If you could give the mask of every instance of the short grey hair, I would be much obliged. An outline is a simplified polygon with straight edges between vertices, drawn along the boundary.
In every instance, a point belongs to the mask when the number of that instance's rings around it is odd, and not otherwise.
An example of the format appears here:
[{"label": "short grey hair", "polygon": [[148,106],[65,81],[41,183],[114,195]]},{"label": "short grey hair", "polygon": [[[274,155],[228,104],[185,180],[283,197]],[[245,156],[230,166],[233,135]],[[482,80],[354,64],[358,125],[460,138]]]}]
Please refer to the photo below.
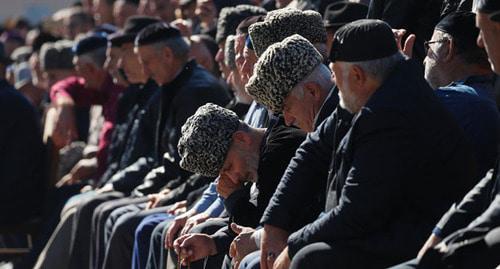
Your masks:
[{"label": "short grey hair", "polygon": [[189,57],[190,49],[190,42],[184,37],[174,37],[172,38],[171,38],[156,42],[152,44],[151,45],[156,49],[162,49],[166,47],[170,48],[175,58],[187,61]]},{"label": "short grey hair", "polygon": [[107,47],[103,47],[96,49],[83,54],[78,56],[80,59],[84,59],[100,68],[102,68],[103,67],[106,60],[106,53]]},{"label": "short grey hair", "polygon": [[366,61],[354,62],[345,62],[345,70],[354,65],[357,65],[372,77],[379,81],[384,81],[387,77],[393,70],[395,66],[406,58],[400,51],[390,56],[378,59]]},{"label": "short grey hair", "polygon": [[303,90],[305,84],[310,82],[314,82],[320,85],[323,90],[329,90],[333,87],[333,82],[331,78],[331,71],[325,64],[320,64],[316,67],[315,67],[311,73],[294,87],[291,92],[295,97],[302,98],[304,93]]}]

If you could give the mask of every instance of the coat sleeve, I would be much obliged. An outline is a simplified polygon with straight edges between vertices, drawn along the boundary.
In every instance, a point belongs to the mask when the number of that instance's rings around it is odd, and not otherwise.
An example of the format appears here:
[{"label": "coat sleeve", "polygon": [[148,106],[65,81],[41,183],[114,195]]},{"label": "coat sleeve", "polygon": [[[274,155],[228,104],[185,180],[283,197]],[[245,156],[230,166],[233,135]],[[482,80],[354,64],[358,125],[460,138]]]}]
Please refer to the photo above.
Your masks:
[{"label": "coat sleeve", "polygon": [[[261,219],[261,223],[275,226],[291,232],[303,226],[302,220],[305,218],[311,221],[320,213],[319,208],[324,204],[324,199],[317,200],[318,197],[325,197],[323,192],[326,188],[327,174],[333,148],[333,133],[335,126],[334,116],[332,115],[323,122],[315,132],[308,134],[306,139],[297,150],[293,158],[288,165],[282,178]],[[312,209],[303,205],[315,205]],[[315,215],[310,218],[306,217],[308,214]]]},{"label": "coat sleeve", "polygon": [[307,225],[290,236],[288,241],[289,253],[291,257],[299,250],[306,245],[317,242],[331,242],[337,240],[354,240],[363,238],[367,235],[381,230],[385,225],[389,225],[398,206],[394,201],[400,200],[404,196],[403,189],[404,179],[407,175],[407,171],[411,171],[416,156],[412,156],[414,141],[413,135],[398,124],[396,120],[392,120],[390,115],[372,114],[368,112],[358,118],[351,130],[348,145],[352,150],[346,151],[344,147],[340,148],[343,153],[342,160],[350,160],[347,174],[342,189],[338,190],[340,198],[337,206],[312,223]]},{"label": "coat sleeve", "polygon": [[433,232],[436,235],[443,238],[456,231],[467,226],[485,210],[491,201],[491,195],[495,180],[493,171],[489,171],[486,175],[473,189],[469,191],[460,203],[452,205],[448,212],[443,215]]}]

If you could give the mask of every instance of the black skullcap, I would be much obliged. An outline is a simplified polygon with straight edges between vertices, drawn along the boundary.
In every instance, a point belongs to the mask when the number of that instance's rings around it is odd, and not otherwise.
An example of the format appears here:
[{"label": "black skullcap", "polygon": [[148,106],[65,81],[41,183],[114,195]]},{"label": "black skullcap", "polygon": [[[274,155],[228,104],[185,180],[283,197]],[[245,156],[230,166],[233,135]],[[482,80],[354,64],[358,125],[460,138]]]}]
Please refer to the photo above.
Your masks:
[{"label": "black skullcap", "polygon": [[245,19],[239,24],[236,30],[236,34],[238,35],[241,34],[248,34],[248,29],[250,26],[251,25],[257,22],[261,22],[265,20],[265,15],[260,15],[256,16],[252,16]]},{"label": "black skullcap", "polygon": [[106,36],[101,34],[94,34],[86,36],[79,40],[75,44],[72,49],[74,54],[77,56],[82,55],[87,53],[98,49],[107,47],[107,41],[108,43]]},{"label": "black skullcap", "polygon": [[380,20],[367,19],[363,19],[348,24],[338,29],[335,35],[331,50],[330,58],[331,62],[340,61],[351,62],[368,61],[388,57],[398,52],[398,49],[394,35],[390,26],[386,23]]},{"label": "black skullcap", "polygon": [[500,22],[500,13],[498,13],[500,10],[500,1],[498,0],[475,0],[474,3],[474,9],[480,12],[488,14],[495,13],[489,18],[494,21]]},{"label": "black skullcap", "polygon": [[325,11],[324,16],[324,26],[328,28],[339,28],[344,25],[350,22],[360,19],[366,18],[368,11],[368,7],[363,4],[345,1],[341,1],[328,5]]},{"label": "black skullcap", "polygon": [[181,33],[177,27],[161,22],[162,23],[158,23],[152,24],[146,27],[140,31],[135,39],[135,46],[139,46],[148,45],[161,41],[167,40],[171,38],[181,37]]},{"label": "black skullcap", "polygon": [[459,12],[455,13],[451,13],[445,17],[436,25],[435,29],[446,33],[452,36],[458,48],[461,50],[473,49],[477,47],[476,43],[477,37],[479,33],[479,29],[475,25],[475,14],[471,12]]},{"label": "black skullcap", "polygon": [[38,33],[34,39],[32,43],[32,47],[34,52],[38,52],[44,43],[50,42],[54,42],[60,39],[47,32],[38,30]]},{"label": "black skullcap", "polygon": [[126,21],[123,30],[114,35],[109,37],[110,44],[114,47],[118,47],[126,43],[133,42],[140,31],[146,27],[153,24],[161,22],[162,21],[154,17],[146,16],[130,16]]}]

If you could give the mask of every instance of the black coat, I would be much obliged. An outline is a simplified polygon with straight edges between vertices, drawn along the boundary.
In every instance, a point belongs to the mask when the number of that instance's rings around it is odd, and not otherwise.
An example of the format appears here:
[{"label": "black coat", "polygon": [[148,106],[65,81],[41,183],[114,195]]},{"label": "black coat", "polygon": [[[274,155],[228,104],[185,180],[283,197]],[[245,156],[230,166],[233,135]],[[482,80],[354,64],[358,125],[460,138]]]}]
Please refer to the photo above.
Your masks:
[{"label": "black coat", "polygon": [[0,203],[0,225],[13,224],[26,220],[40,213],[44,191],[48,186],[45,173],[45,162],[44,147],[42,142],[39,118],[34,108],[23,95],[4,80],[0,80]]},{"label": "black coat", "polygon": [[[177,77],[171,82],[166,85],[161,86],[161,92],[152,96],[151,110],[158,114],[150,113],[156,120],[153,125],[152,119],[146,121],[149,128],[145,128],[148,133],[141,137],[150,139],[153,143],[153,150],[146,156],[137,160],[137,164],[130,165],[126,170],[135,176],[113,177],[113,187],[118,191],[129,192],[138,187],[134,192],[139,195],[158,191],[171,180],[182,178],[188,178],[191,174],[179,167],[180,156],[176,147],[181,134],[181,128],[189,116],[193,115],[200,106],[210,102],[224,107],[229,101],[229,95],[214,76],[200,66],[194,61],[189,61]],[[152,178],[147,182],[143,182],[144,177],[153,167],[157,167],[162,165],[166,166],[165,173]],[[140,170],[140,177],[135,174]]]},{"label": "black coat", "polygon": [[[326,188],[327,192],[324,215],[291,235],[288,240],[289,254],[293,257],[298,250],[311,243],[321,242],[346,244],[360,253],[359,268],[374,268],[396,264],[413,257],[428,236],[435,222],[451,203],[458,200],[473,184],[474,162],[471,151],[460,128],[441,104],[423,77],[417,64],[411,61],[404,61],[399,64],[352,121],[351,126],[334,151]],[[300,189],[307,190],[314,178],[309,176],[304,178],[285,177],[282,182],[296,196]],[[332,116],[318,128],[319,136],[336,140],[331,134],[335,132],[334,120]],[[282,195],[287,196],[288,189],[283,188]],[[330,131],[330,135],[320,134]]]}]

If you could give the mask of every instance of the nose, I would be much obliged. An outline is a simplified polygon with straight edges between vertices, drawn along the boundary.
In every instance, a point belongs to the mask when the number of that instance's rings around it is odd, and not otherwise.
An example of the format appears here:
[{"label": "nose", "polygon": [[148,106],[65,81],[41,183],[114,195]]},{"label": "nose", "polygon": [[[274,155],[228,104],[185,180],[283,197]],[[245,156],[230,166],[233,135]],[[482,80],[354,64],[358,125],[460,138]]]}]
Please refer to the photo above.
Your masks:
[{"label": "nose", "polygon": [[483,48],[484,48],[484,45],[482,35],[482,31],[480,31],[480,32],[477,39],[477,43],[478,47]]}]

